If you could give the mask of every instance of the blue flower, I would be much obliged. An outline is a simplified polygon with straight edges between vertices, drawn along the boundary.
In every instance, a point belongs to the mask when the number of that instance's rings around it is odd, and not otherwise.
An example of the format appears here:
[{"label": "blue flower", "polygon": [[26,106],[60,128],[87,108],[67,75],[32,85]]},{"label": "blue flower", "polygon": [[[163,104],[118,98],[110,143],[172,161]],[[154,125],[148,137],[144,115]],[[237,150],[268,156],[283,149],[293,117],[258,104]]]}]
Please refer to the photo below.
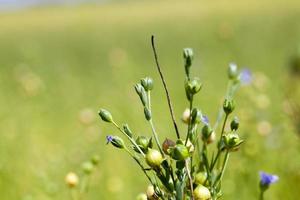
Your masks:
[{"label": "blue flower", "polygon": [[267,187],[272,184],[278,181],[279,179],[280,178],[276,175],[268,174],[264,172],[260,171],[262,172],[259,172],[260,178],[260,182],[261,186],[267,186]]},{"label": "blue flower", "polygon": [[241,84],[245,85],[249,85],[252,81],[252,74],[250,70],[246,68],[242,69],[242,70],[239,77]]},{"label": "blue flower", "polygon": [[110,135],[106,136],[106,138],[107,144],[112,142],[114,138],[113,136]]},{"label": "blue flower", "polygon": [[209,125],[209,120],[207,116],[203,115],[201,117],[202,124],[203,122],[205,125]]}]

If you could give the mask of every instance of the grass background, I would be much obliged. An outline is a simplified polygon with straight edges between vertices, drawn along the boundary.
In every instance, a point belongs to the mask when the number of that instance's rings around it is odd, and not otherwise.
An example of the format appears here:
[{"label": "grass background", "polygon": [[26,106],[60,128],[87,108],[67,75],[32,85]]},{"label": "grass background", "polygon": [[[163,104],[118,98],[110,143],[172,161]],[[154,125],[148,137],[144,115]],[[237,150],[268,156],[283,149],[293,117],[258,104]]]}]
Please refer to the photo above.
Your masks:
[{"label": "grass background", "polygon": [[[126,154],[105,145],[105,135],[110,134],[118,134],[114,128],[101,122],[96,115],[99,108],[104,107],[110,110],[117,121],[128,122],[136,133],[150,135],[150,128],[143,118],[142,109],[133,89],[133,84],[146,75],[153,77],[156,89],[152,92],[154,115],[154,121],[161,138],[175,136],[164,97],[163,89],[156,71],[150,46],[150,36],[155,33],[161,63],[168,83],[178,121],[187,104],[183,88],[184,75],[182,56],[182,47],[192,47],[196,55],[192,73],[200,78],[205,86],[196,100],[196,104],[214,121],[223,95],[226,89],[226,70],[228,62],[235,61],[240,66],[246,66],[255,72],[263,73],[268,84],[261,92],[253,88],[243,88],[238,97],[237,112],[242,119],[240,133],[246,142],[241,151],[231,156],[228,170],[225,175],[224,190],[224,199],[256,199],[258,192],[258,171],[262,169],[280,175],[280,182],[267,192],[266,199],[297,199],[299,195],[300,165],[299,142],[282,110],[282,105],[285,89],[283,85],[286,63],[297,47],[300,39],[300,1],[281,1],[277,0],[251,1],[224,0],[212,1],[203,0],[199,1],[156,0],[154,1],[118,1],[101,5],[85,5],[74,7],[50,7],[0,14],[0,179],[0,199],[40,200],[69,198],[68,190],[64,184],[64,176],[69,171],[80,172],[80,164],[95,154],[99,154],[101,159],[100,165],[90,181],[90,191],[86,199],[134,199],[137,194],[145,190],[147,182],[138,168]],[[261,136],[257,131],[257,123],[263,120],[272,123],[272,129],[268,135]],[[261,93],[269,98],[270,104],[266,109],[257,108],[254,99]],[[181,133],[186,127],[180,124]]]}]

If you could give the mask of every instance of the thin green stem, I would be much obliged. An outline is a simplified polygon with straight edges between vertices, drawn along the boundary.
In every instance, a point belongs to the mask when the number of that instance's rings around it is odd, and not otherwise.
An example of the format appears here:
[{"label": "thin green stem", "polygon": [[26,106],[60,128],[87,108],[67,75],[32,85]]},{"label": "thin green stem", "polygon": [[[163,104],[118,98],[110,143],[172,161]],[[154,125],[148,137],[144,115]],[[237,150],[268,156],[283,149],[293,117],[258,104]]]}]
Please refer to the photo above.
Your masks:
[{"label": "thin green stem", "polygon": [[82,179],[82,183],[81,186],[79,194],[80,192],[80,196],[84,195],[82,194],[87,190],[88,180],[88,176],[90,175],[84,175]]},{"label": "thin green stem", "polygon": [[144,158],[145,156],[145,154],[144,153],[132,138],[127,135],[122,129],[123,128],[120,128],[116,122],[112,121],[112,122],[117,129],[125,135],[128,139],[137,149],[142,155]]},{"label": "thin green stem", "polygon": [[204,162],[204,166],[206,170],[207,174],[207,180],[204,182],[208,181],[210,185],[211,183],[211,172],[208,161],[207,154],[207,145],[204,141],[202,149],[202,159]]},{"label": "thin green stem", "polygon": [[78,200],[78,197],[77,192],[75,188],[70,188],[70,195],[72,200]]},{"label": "thin green stem", "polygon": [[260,189],[259,200],[264,200],[264,192],[265,191],[261,190]]},{"label": "thin green stem", "polygon": [[[228,99],[232,99],[235,93],[239,87],[240,84],[236,83],[234,83],[231,81],[229,81],[227,87],[225,98]],[[224,113],[223,110],[223,108],[221,107],[218,113],[217,119],[213,127],[213,130],[216,130],[219,124],[220,123]]]},{"label": "thin green stem", "polygon": [[[154,126],[152,118],[149,121],[153,135],[156,143],[162,155],[164,156],[164,152],[162,151],[162,147],[161,147],[157,133]],[[150,91],[147,91],[148,99],[148,108],[150,112],[152,112],[151,107],[151,98]]]},{"label": "thin green stem", "polygon": [[193,187],[193,182],[190,171],[188,164],[187,158],[185,161],[185,166],[189,181],[190,185],[191,193],[191,199],[194,200]]},{"label": "thin green stem", "polygon": [[226,169],[229,158],[230,155],[228,150],[227,149],[224,160],[222,167],[220,178],[220,182],[221,181],[224,175],[224,173]]},{"label": "thin green stem", "polygon": [[146,171],[144,167],[138,159],[139,158],[135,158],[137,157],[125,146],[124,148],[126,151],[127,152],[128,152],[131,157],[135,160],[142,170],[152,185],[154,185],[153,181],[152,180]]},{"label": "thin green stem", "polygon": [[193,97],[191,97],[189,109],[190,109],[190,113],[189,117],[188,126],[187,134],[185,144],[186,145],[190,136],[191,132],[191,129],[190,131],[191,127],[191,118],[192,120],[191,113],[192,115],[191,111],[192,113],[193,103]]},{"label": "thin green stem", "polygon": [[164,153],[161,146],[156,132],[152,119],[149,120],[151,128],[151,129],[157,145],[159,149],[159,150],[164,157]]},{"label": "thin green stem", "polygon": [[[210,170],[212,171],[214,169],[215,165],[216,164],[219,157],[221,153],[221,148],[219,143],[218,146],[219,144],[217,154],[211,165]],[[219,141],[220,143],[222,139],[223,134],[224,135],[226,123],[228,118],[228,114],[226,114],[225,117],[222,128]]]},{"label": "thin green stem", "polygon": [[226,123],[229,115],[227,114],[225,114],[225,117],[224,122],[222,128],[220,138],[220,142],[221,140],[223,135],[224,135]]},{"label": "thin green stem", "polygon": [[225,158],[224,158],[222,166],[221,171],[217,179],[214,184],[214,186],[215,186],[221,182],[226,168],[228,161],[229,157],[230,153],[229,155],[229,150],[227,150],[225,154]]}]

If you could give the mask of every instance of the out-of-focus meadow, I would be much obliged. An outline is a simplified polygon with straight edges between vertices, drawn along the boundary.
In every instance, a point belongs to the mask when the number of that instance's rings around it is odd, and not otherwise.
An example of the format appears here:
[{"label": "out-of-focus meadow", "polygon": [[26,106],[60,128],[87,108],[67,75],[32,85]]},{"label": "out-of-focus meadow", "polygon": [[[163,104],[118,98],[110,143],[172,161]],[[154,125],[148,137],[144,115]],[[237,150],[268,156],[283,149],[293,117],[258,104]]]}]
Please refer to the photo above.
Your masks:
[{"label": "out-of-focus meadow", "polygon": [[[300,142],[284,110],[289,108],[285,105],[286,77],[286,66],[290,57],[300,43],[300,2],[291,0],[281,1],[277,0],[253,1],[224,0],[214,1],[185,1],[169,0],[167,1],[122,1],[100,5],[93,4],[70,7],[54,7],[15,11],[0,14],[0,174],[0,200],[26,200],[69,199],[69,194],[63,179],[68,171],[74,171],[80,174],[80,164],[95,154],[100,155],[101,160],[98,168],[91,178],[89,194],[85,198],[106,200],[121,199],[134,199],[137,194],[145,190],[147,183],[138,167],[125,153],[105,144],[105,135],[110,134],[118,134],[116,130],[98,119],[97,112],[100,107],[109,108],[117,122],[127,122],[136,133],[151,134],[149,125],[144,121],[142,108],[133,88],[133,84],[146,75],[153,77],[155,84],[153,100],[154,121],[162,141],[166,136],[175,138],[161,82],[156,71],[150,46],[150,36],[155,33],[160,59],[170,90],[178,122],[187,104],[183,87],[184,75],[182,52],[183,47],[192,47],[195,52],[195,63],[192,70],[193,75],[200,77],[204,85],[200,95],[195,99],[198,106],[214,122],[226,88],[226,70],[229,62],[234,61],[240,66],[249,67],[255,76],[252,86],[244,87],[238,92],[236,113],[241,119],[240,134],[246,141],[239,152],[232,155],[225,177],[224,188],[224,199],[255,199],[258,194],[258,171],[263,170],[278,174],[281,180],[267,192],[266,199],[278,200],[282,199],[293,200],[299,198],[300,166]],[[185,126],[180,124],[180,130],[185,130]]]}]

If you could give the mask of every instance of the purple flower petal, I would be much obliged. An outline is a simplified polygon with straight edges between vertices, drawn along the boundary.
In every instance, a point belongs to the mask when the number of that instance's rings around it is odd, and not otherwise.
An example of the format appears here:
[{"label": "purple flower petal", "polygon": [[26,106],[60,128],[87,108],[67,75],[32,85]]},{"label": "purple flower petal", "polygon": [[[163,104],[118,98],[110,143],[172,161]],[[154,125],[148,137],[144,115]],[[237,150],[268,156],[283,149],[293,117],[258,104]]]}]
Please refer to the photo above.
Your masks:
[{"label": "purple flower petal", "polygon": [[113,136],[109,135],[107,137],[106,135],[107,144],[113,141]]},{"label": "purple flower petal", "polygon": [[205,125],[209,125],[209,120],[207,116],[203,115],[201,117],[202,124],[203,122]]},{"label": "purple flower petal", "polygon": [[260,171],[262,172],[259,172],[260,177],[260,181],[261,185],[264,185],[269,186],[269,185],[274,183],[278,181],[279,179],[280,178],[276,175],[268,174],[264,172]]},{"label": "purple flower petal", "polygon": [[239,77],[240,80],[243,85],[249,85],[252,81],[252,74],[250,70],[246,68],[242,69],[242,70]]}]

